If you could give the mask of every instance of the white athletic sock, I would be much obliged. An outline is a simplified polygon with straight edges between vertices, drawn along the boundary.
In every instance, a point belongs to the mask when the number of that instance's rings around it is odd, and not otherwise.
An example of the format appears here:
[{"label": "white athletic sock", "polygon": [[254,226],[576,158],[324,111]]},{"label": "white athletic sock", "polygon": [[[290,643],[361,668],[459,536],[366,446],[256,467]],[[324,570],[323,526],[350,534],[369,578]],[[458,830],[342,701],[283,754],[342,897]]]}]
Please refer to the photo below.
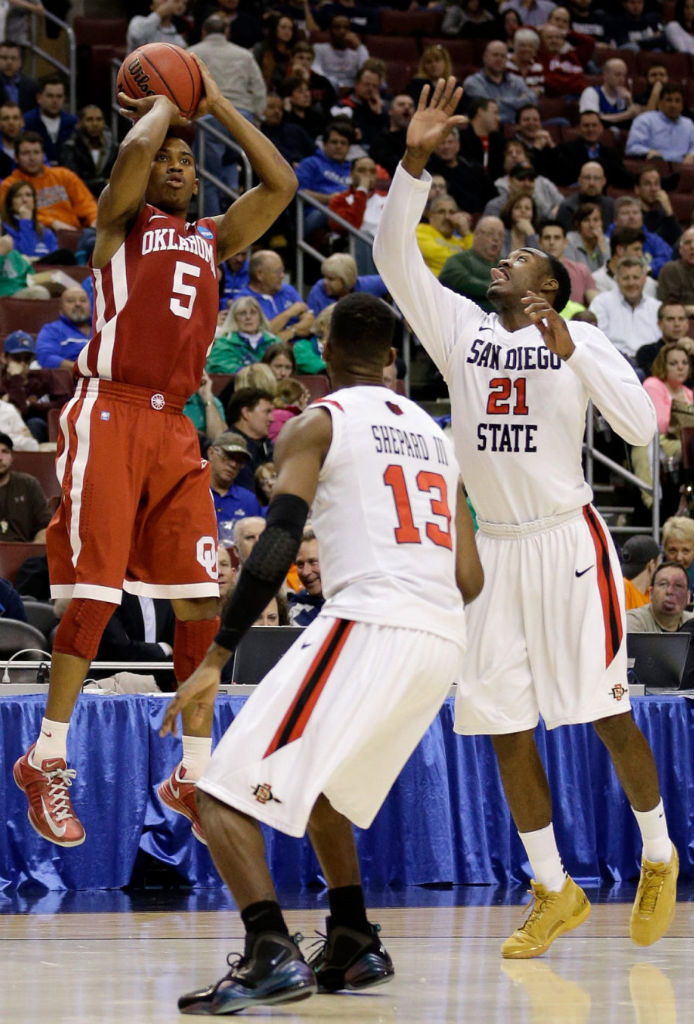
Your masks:
[{"label": "white athletic sock", "polygon": [[211,753],[211,737],[197,737],[184,735],[182,736],[183,754],[181,765],[186,771],[186,781],[196,782],[200,779],[208,763]]},{"label": "white athletic sock", "polygon": [[66,744],[69,722],[57,722],[44,717],[34,751],[31,756],[31,762],[38,768],[44,760],[58,758],[66,759]]},{"label": "white athletic sock", "polygon": [[672,845],[669,835],[662,800],[661,799],[656,807],[650,811],[640,812],[632,808],[635,817],[640,830],[643,842],[643,857],[649,861],[669,863],[672,856]]},{"label": "white athletic sock", "polygon": [[557,847],[552,822],[546,828],[526,833],[518,833],[525,848],[532,870],[534,880],[550,891],[556,892],[561,890],[566,880],[567,876]]}]

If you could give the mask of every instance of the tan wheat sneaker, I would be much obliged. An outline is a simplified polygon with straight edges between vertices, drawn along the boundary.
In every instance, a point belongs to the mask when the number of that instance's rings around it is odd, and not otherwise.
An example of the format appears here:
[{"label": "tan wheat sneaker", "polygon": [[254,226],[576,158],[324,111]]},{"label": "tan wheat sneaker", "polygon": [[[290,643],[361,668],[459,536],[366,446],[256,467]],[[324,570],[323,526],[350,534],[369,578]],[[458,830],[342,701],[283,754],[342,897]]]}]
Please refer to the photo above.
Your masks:
[{"label": "tan wheat sneaker", "polygon": [[632,941],[641,946],[648,946],[659,940],[668,930],[673,920],[676,902],[676,886],[679,869],[679,860],[677,851],[673,844],[671,860],[667,863],[650,861],[645,858],[642,862],[640,880],[630,919],[630,933]]},{"label": "tan wheat sneaker", "polygon": [[533,898],[527,919],[522,926],[514,931],[501,947],[502,957],[512,959],[525,959],[535,957],[544,953],[555,939],[564,933],[575,928],[587,919],[592,909],[584,891],[568,876],[560,891],[551,891],[531,879]]}]

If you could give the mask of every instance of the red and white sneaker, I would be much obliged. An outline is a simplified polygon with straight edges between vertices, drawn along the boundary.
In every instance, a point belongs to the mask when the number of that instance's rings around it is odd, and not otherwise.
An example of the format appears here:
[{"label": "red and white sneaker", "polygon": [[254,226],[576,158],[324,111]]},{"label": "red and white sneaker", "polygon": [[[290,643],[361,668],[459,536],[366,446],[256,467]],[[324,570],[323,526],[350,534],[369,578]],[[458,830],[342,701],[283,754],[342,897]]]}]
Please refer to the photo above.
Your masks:
[{"label": "red and white sneaker", "polygon": [[200,842],[207,845],[201,824],[195,796],[196,786],[195,782],[185,782],[185,775],[186,771],[180,763],[168,779],[161,783],[157,790],[159,798],[167,807],[184,816],[192,822],[192,832],[195,838]]},{"label": "red and white sneaker", "polygon": [[31,825],[40,836],[53,844],[63,847],[74,847],[82,844],[86,837],[85,829],[74,813],[68,790],[76,776],[76,771],[67,769],[65,761],[61,758],[43,759],[40,768],[35,767],[30,760],[35,744],[14,764],[13,775],[16,784],[26,795],[29,803],[28,818]]}]

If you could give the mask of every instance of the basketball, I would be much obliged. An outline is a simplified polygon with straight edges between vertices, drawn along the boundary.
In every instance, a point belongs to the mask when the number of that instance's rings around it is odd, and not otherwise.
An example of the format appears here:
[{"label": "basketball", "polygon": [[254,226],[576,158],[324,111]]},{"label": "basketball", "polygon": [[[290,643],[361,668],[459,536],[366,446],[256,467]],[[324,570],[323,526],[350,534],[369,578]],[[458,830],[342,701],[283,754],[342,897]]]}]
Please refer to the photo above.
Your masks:
[{"label": "basketball", "polygon": [[156,42],[141,46],[127,55],[120,67],[117,78],[117,91],[122,92],[134,99],[152,95],[163,95],[169,98],[178,108],[183,116],[192,118],[202,97],[203,87],[200,71],[193,57],[181,47],[167,43]]}]

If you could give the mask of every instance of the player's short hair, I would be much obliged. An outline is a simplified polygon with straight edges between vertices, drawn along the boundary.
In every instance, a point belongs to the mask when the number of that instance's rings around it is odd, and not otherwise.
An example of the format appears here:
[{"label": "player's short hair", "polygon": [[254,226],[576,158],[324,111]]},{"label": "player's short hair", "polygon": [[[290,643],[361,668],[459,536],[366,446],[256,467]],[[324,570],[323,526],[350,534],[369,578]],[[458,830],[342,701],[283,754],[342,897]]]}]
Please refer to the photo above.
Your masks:
[{"label": "player's short hair", "polygon": [[335,305],[331,318],[328,338],[331,345],[341,350],[345,355],[367,363],[383,363],[392,344],[397,319],[391,308],[381,299],[367,293],[357,292],[343,297]]},{"label": "player's short hair", "polygon": [[543,253],[550,275],[556,279],[558,283],[558,287],[553,300],[553,308],[558,312],[564,309],[569,300],[571,291],[571,280],[568,271],[562,262],[547,253]]}]

